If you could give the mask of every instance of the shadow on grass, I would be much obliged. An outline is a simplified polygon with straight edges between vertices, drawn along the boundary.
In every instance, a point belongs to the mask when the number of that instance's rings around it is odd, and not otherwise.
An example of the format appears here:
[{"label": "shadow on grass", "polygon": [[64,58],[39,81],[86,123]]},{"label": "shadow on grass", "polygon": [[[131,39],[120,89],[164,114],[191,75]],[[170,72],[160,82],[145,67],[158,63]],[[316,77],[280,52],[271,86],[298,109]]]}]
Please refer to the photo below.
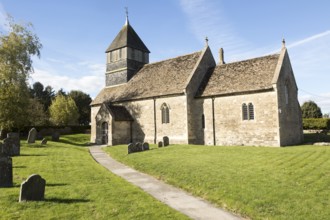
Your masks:
[{"label": "shadow on grass", "polygon": [[89,147],[91,146],[89,142],[83,143],[76,143],[76,142],[64,139],[61,139],[57,142],[62,143],[69,144],[71,145],[83,147]]},{"label": "shadow on grass", "polygon": [[70,184],[62,183],[46,183],[46,187],[50,187],[63,186],[69,185]]},{"label": "shadow on grass", "polygon": [[42,156],[49,156],[45,154],[21,154],[18,156],[26,157],[33,156],[37,157]]},{"label": "shadow on grass", "polygon": [[56,198],[50,198],[46,199],[43,201],[57,203],[65,204],[80,203],[84,203],[89,202],[92,200],[84,199],[72,199]]},{"label": "shadow on grass", "polygon": [[13,168],[19,169],[26,168],[26,166],[13,166]]},{"label": "shadow on grass", "polygon": [[321,133],[307,133],[309,134],[304,134],[304,141],[305,145],[307,143],[313,143],[311,144],[318,142],[330,142],[330,135]]}]

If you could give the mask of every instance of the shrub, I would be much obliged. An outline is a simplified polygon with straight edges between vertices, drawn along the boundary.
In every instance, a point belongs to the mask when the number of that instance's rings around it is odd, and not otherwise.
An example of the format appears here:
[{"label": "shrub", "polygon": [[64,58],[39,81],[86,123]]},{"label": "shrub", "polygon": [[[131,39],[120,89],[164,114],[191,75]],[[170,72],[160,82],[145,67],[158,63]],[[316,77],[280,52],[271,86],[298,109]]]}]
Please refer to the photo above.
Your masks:
[{"label": "shrub", "polygon": [[330,119],[328,118],[304,118],[303,121],[303,128],[308,130],[309,129],[330,129]]}]

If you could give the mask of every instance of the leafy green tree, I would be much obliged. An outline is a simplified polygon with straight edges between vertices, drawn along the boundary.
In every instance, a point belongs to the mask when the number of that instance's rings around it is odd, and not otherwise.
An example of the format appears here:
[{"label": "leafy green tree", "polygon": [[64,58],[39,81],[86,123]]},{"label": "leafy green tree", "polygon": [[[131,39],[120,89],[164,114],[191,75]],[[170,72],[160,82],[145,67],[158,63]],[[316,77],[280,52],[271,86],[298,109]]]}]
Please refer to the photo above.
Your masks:
[{"label": "leafy green tree", "polygon": [[42,47],[38,37],[31,31],[32,25],[30,24],[24,24],[22,25],[14,23],[13,18],[8,18],[9,24],[9,29],[8,33],[0,33],[0,130],[4,129],[10,131],[16,128],[21,128],[27,124],[28,120],[26,108],[29,104],[29,92],[27,82],[29,75],[33,72],[32,61],[32,56],[36,55],[40,58],[40,50]]},{"label": "leafy green tree", "polygon": [[322,113],[321,110],[317,104],[313,101],[307,101],[306,103],[305,101],[301,107],[302,113],[302,117],[305,118],[320,118],[322,117]]},{"label": "leafy green tree", "polygon": [[58,95],[53,101],[50,107],[49,108],[50,118],[51,122],[55,125],[61,126],[66,125],[76,125],[79,117],[78,109],[74,101],[71,97],[68,96]]},{"label": "leafy green tree", "polygon": [[72,98],[75,102],[77,106],[79,114],[78,123],[81,125],[88,125],[90,122],[90,114],[91,110],[90,106],[89,106],[92,100],[90,96],[87,94],[81,91],[75,90],[73,90],[69,92],[68,96]]},{"label": "leafy green tree", "polygon": [[39,102],[43,104],[44,110],[45,111],[47,112],[52,100],[55,96],[55,93],[52,87],[50,86],[46,86],[45,89],[43,84],[39,82],[35,82],[30,89],[30,93],[32,97],[37,99]]},{"label": "leafy green tree", "polygon": [[44,111],[44,107],[43,104],[41,104],[39,100],[35,98],[31,98],[29,101],[29,104],[26,110],[28,113],[28,121],[30,126],[44,126],[48,124],[48,114]]}]

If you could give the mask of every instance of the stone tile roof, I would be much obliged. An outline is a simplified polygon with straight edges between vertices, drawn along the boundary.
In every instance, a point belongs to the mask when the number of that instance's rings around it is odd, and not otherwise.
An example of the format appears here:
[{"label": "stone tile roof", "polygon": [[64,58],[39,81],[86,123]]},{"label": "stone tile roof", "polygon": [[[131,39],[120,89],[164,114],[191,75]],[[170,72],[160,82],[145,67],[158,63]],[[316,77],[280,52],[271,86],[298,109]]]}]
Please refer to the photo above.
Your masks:
[{"label": "stone tile roof", "polygon": [[104,88],[93,101],[90,105],[96,105],[105,102],[110,102],[134,100],[139,99],[178,94],[183,94],[187,81],[199,59],[202,54],[202,50],[194,53],[158,62],[150,64],[146,64],[129,82],[121,85]]},{"label": "stone tile roof", "polygon": [[137,34],[129,23],[128,23],[124,25],[121,30],[116,37],[112,42],[108,48],[107,48],[106,52],[108,52],[121,48],[125,47],[129,47],[140,50],[145,52],[150,53],[150,52],[143,42]]},{"label": "stone tile roof", "polygon": [[209,77],[205,79],[201,85],[197,94],[197,97],[204,97],[225,95],[243,93],[271,89],[272,87],[272,81],[278,61],[280,54],[273,54],[275,55],[270,55],[242,61],[219,65],[218,64],[210,75],[209,73]]},{"label": "stone tile roof", "polygon": [[114,120],[117,121],[133,121],[133,119],[131,115],[124,106],[118,106],[108,105],[108,107],[113,114]]}]

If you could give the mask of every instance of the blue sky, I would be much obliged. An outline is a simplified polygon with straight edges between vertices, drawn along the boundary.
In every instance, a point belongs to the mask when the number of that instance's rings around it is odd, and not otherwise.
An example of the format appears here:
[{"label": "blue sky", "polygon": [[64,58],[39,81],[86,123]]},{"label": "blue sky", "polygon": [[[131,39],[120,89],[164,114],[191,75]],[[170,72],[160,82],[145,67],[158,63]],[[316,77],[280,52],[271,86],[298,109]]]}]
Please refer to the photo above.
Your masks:
[{"label": "blue sky", "polygon": [[125,22],[125,7],[128,7],[130,23],[150,50],[150,61],[152,62],[182,55],[203,49],[206,35],[209,40],[209,44],[216,59],[218,59],[218,51],[220,47],[224,48],[226,62],[241,60],[278,52],[281,47],[282,38],[285,38],[299,90],[299,99],[301,104],[307,100],[313,100],[319,105],[324,113],[330,113],[330,1],[326,0],[311,1],[303,0],[293,0],[289,1],[281,0],[272,1],[256,0],[247,1],[243,0],[146,0],[86,0],[82,1],[74,0],[58,0],[54,1],[36,0],[0,0],[0,30],[5,31],[5,16],[8,12],[17,21],[31,22],[43,45],[41,53],[41,59],[34,58],[34,70],[30,82],[40,81],[45,85],[51,85],[56,90],[63,88],[66,92],[74,89],[83,91],[95,97],[104,85],[105,59],[105,51]]}]

